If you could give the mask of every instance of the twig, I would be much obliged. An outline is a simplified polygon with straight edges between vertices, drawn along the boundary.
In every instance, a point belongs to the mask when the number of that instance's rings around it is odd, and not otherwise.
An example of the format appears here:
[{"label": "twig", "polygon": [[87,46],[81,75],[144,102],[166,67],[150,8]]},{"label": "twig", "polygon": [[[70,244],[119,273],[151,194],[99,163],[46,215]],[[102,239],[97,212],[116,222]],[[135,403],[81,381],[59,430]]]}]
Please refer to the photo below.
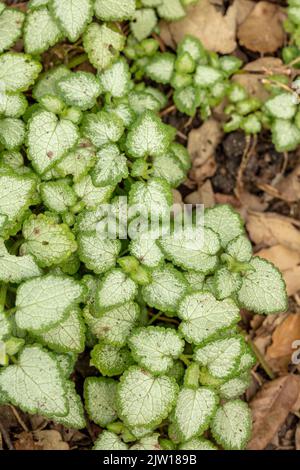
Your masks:
[{"label": "twig", "polygon": [[176,106],[174,105],[172,105],[168,107],[163,110],[159,113],[160,117],[162,117],[169,114],[174,111],[176,110]]},{"label": "twig", "polygon": [[271,380],[275,379],[275,375],[266,361],[264,357],[259,350],[247,333],[241,328],[238,329],[240,333],[245,339],[250,346],[253,352],[257,358],[259,363],[266,373]]},{"label": "twig", "polygon": [[281,196],[278,190],[271,185],[266,183],[256,183],[256,187],[266,193],[271,199],[273,198],[277,198],[285,201],[286,199]]},{"label": "twig", "polygon": [[154,32],[153,34],[152,32],[152,37],[159,42],[160,49],[163,53],[164,52],[166,51],[166,47],[161,37]]},{"label": "twig", "polygon": [[286,67],[285,68],[295,67],[294,66],[300,63],[300,57],[298,57],[294,59],[289,63],[284,66]]},{"label": "twig", "polygon": [[188,140],[187,136],[181,132],[182,131],[177,130],[177,135],[183,139],[186,140]]},{"label": "twig", "polygon": [[21,417],[18,412],[13,405],[9,405],[12,411],[18,422],[21,426],[25,432],[29,432],[29,430],[27,426]]},{"label": "twig", "polygon": [[195,116],[191,116],[184,125],[183,128],[185,129],[191,125],[193,121],[194,117]]},{"label": "twig", "polygon": [[260,386],[264,385],[263,384],[263,382],[258,375],[254,370],[251,370],[251,375],[253,376]]},{"label": "twig", "polygon": [[284,151],[286,152],[283,152],[284,159],[283,160],[283,164],[281,169],[280,174],[283,176],[287,168],[289,155],[288,156],[288,152]]},{"label": "twig", "polygon": [[275,80],[269,79],[263,79],[261,80],[262,84],[265,84],[274,85],[290,93],[295,94],[295,90],[294,90],[287,85],[279,82]]},{"label": "twig", "polygon": [[0,432],[3,438],[3,439],[7,446],[9,450],[15,450],[8,433],[1,422],[0,420]]},{"label": "twig", "polygon": [[274,374],[266,360],[252,340],[251,340],[248,336],[247,341],[250,345],[262,368],[263,368],[266,373],[271,380],[275,379],[275,374]]},{"label": "twig", "polygon": [[[162,322],[163,321],[167,323],[170,323],[178,325],[179,323],[180,322],[172,318],[164,316],[159,316],[159,318]],[[152,314],[150,311],[150,316],[156,316],[156,314]],[[161,315],[161,312],[160,313]]]},{"label": "twig", "polygon": [[241,162],[238,172],[237,177],[235,190],[234,191],[239,200],[240,199],[243,186],[243,178],[244,172],[248,164],[251,153],[250,151],[251,147],[251,136],[247,135],[246,138],[246,142]]}]

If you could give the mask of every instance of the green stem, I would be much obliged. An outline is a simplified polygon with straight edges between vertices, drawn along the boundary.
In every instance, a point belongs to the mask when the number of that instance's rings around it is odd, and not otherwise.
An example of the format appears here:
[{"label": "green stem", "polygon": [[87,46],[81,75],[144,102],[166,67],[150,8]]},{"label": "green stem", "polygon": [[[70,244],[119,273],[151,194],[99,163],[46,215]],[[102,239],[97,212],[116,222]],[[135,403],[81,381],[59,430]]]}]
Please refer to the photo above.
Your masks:
[{"label": "green stem", "polygon": [[8,285],[4,283],[1,287],[0,290],[0,311],[4,310],[6,301],[6,297],[8,286]]},{"label": "green stem", "polygon": [[156,313],[158,314],[153,315],[151,319],[149,320],[148,325],[149,325],[153,324],[156,320],[160,318],[162,314],[161,312]]},{"label": "green stem", "polygon": [[67,65],[68,68],[71,69],[76,67],[80,65],[88,60],[88,55],[86,54],[82,54],[78,56],[77,56],[70,60],[70,61]]},{"label": "green stem", "polygon": [[17,310],[17,308],[15,307],[13,308],[12,308],[8,310],[5,312],[7,315],[11,315],[15,313]]},{"label": "green stem", "polygon": [[261,353],[257,347],[252,341],[248,339],[248,343],[249,343],[252,349],[260,364],[268,376],[271,380],[275,379],[275,375],[267,362],[264,357]]},{"label": "green stem", "polygon": [[264,357],[259,350],[252,340],[248,337],[246,332],[240,328],[239,329],[239,333],[243,335],[245,339],[250,346],[258,361],[261,366],[271,380],[275,379],[275,375],[274,373],[267,362]]},{"label": "green stem", "polygon": [[11,249],[10,248],[10,253],[13,255],[17,255],[18,251],[20,247],[24,241],[24,240],[25,239],[21,238],[17,240],[16,240]]},{"label": "green stem", "polygon": [[188,368],[190,364],[189,356],[185,355],[186,354],[181,354],[179,357],[180,361],[181,360]]},{"label": "green stem", "polygon": [[129,249],[127,248],[125,249],[119,254],[119,258],[123,257],[125,255],[129,252]]}]

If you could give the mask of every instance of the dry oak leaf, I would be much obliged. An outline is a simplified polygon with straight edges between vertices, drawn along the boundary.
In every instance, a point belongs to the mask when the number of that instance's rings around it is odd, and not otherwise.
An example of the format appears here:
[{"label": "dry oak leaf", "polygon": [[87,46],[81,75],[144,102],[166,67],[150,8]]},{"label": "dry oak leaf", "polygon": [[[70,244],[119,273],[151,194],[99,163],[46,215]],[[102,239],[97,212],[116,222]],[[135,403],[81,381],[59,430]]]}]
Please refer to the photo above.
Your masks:
[{"label": "dry oak leaf", "polygon": [[162,38],[166,44],[172,47],[180,41],[187,34],[193,35],[200,39],[206,49],[225,54],[233,53],[237,45],[236,40],[236,32],[237,24],[247,16],[249,12],[253,7],[254,3],[248,0],[237,0],[229,7],[223,16],[220,6],[219,6],[208,0],[200,0],[195,6],[188,8],[188,13],[182,20],[168,24],[164,23],[160,25]]},{"label": "dry oak leaf", "polygon": [[284,271],[293,268],[299,264],[300,264],[300,251],[292,250],[286,246],[278,244],[271,247],[263,249],[256,253],[256,255],[265,259],[271,262],[277,266],[279,270]]},{"label": "dry oak leaf", "polygon": [[248,92],[251,96],[255,97],[264,102],[269,98],[269,94],[266,89],[262,82],[263,79],[267,78],[268,75],[275,74],[285,73],[284,65],[280,58],[272,57],[262,57],[245,65],[243,69],[243,73],[234,75],[232,79],[237,83],[243,86]]},{"label": "dry oak leaf", "polygon": [[276,186],[281,196],[285,201],[290,202],[297,202],[300,198],[300,165],[298,165],[293,171],[290,175],[280,181]]},{"label": "dry oak leaf", "polygon": [[290,314],[275,330],[272,336],[272,343],[267,350],[266,357],[267,360],[272,369],[276,372],[287,372],[287,368],[291,361],[294,350],[293,345],[294,341],[300,340],[300,312],[295,314]]},{"label": "dry oak leaf", "polygon": [[203,204],[207,209],[207,207],[211,207],[215,205],[215,199],[213,190],[212,185],[210,180],[207,180],[203,185],[199,186],[197,190],[189,194],[185,199],[185,203],[190,204]]},{"label": "dry oak leaf", "polygon": [[277,266],[282,273],[286,283],[288,296],[293,295],[300,290],[300,251],[292,250],[286,246],[282,245],[275,245],[269,248],[263,249],[255,254],[270,261]]},{"label": "dry oak leaf", "polygon": [[62,440],[62,436],[58,431],[52,430],[41,430],[43,431],[23,432],[17,435],[17,439],[14,444],[16,450],[69,450],[69,445]]},{"label": "dry oak leaf", "polygon": [[33,433],[36,440],[43,450],[69,450],[69,445],[65,442],[62,440],[62,436],[61,435],[58,431],[54,430],[43,430],[41,431],[36,431]]},{"label": "dry oak leaf", "polygon": [[279,6],[265,1],[260,1],[256,5],[244,22],[239,26],[237,34],[240,44],[250,50],[255,52],[266,53],[274,53],[278,48],[283,47],[285,36],[282,24],[284,18],[284,14]]},{"label": "dry oak leaf", "polygon": [[300,292],[300,265],[282,272],[287,288],[287,292],[288,296],[290,296],[295,295],[299,290]]},{"label": "dry oak leaf", "polygon": [[201,127],[192,130],[189,135],[188,142],[188,150],[191,156],[192,162],[192,168],[189,175],[191,179],[200,184],[207,178],[213,176],[216,170],[216,163],[214,157],[216,148],[222,140],[223,132],[220,123],[212,118],[204,123]]},{"label": "dry oak leaf", "polygon": [[299,223],[291,218],[285,217],[272,212],[262,213],[252,211],[248,213],[246,226],[252,241],[256,244],[264,246],[271,246],[279,244],[283,245],[292,250],[300,251],[300,232],[298,227]]},{"label": "dry oak leaf", "polygon": [[252,438],[247,447],[248,450],[263,450],[272,440],[276,433],[284,423],[289,413],[292,411],[300,393],[300,377],[293,375],[287,375],[266,383],[250,403],[253,417],[253,421]]}]

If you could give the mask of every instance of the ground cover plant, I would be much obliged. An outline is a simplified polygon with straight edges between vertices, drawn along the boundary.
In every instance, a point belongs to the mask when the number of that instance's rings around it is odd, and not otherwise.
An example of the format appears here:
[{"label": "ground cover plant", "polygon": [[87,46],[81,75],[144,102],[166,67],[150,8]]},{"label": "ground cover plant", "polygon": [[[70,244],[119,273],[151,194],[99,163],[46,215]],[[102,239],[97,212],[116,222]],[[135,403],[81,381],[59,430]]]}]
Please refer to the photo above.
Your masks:
[{"label": "ground cover plant", "polygon": [[[241,69],[242,61],[231,55],[220,56],[207,50],[196,37],[186,36],[179,44],[176,53],[159,51],[158,18],[172,21],[181,19],[191,1],[143,0],[136,5],[135,1],[30,0],[25,12],[0,4],[0,317],[0,403],[13,405],[31,414],[38,414],[72,429],[86,428],[85,413],[102,430],[94,444],[95,450],[158,449],[244,449],[251,435],[251,411],[241,397],[250,384],[250,371],[257,360],[240,327],[241,308],[264,316],[287,310],[287,294],[282,275],[272,263],[254,255],[241,216],[228,203],[205,209],[203,225],[195,218],[182,230],[178,228],[174,211],[170,231],[164,230],[164,222],[173,211],[174,191],[186,178],[190,167],[190,157],[185,146],[178,142],[176,128],[161,119],[168,100],[162,86],[171,86],[175,106],[182,114],[207,120],[216,106],[226,102],[224,130],[229,133],[241,128],[247,135],[258,134],[263,129],[270,131],[277,151],[293,151],[300,143],[299,105],[295,93],[297,78],[288,84],[280,74],[266,84],[270,94],[266,101],[260,101],[231,79]],[[78,356],[85,352],[90,355],[90,363],[97,372],[86,378],[80,391],[72,376]],[[76,54],[43,68],[43,53],[61,42]],[[107,236],[107,206],[114,217],[119,236],[115,238]],[[156,234],[147,224],[154,216],[160,230]],[[20,37],[24,41],[22,50],[13,49]],[[76,68],[85,61],[90,66],[85,71]]]}]

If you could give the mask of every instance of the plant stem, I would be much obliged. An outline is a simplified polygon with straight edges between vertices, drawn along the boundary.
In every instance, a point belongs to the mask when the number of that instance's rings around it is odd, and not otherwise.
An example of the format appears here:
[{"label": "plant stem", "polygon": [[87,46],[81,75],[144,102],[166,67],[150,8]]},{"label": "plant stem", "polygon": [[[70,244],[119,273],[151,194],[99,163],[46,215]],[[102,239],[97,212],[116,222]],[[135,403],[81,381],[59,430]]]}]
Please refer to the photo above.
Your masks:
[{"label": "plant stem", "polygon": [[249,339],[248,338],[248,343],[249,343],[252,349],[260,364],[270,379],[273,380],[275,377],[275,375],[271,369],[269,365],[255,344]]},{"label": "plant stem", "polygon": [[25,239],[21,238],[17,240],[16,240],[11,249],[10,248],[10,253],[13,255],[17,255],[19,247],[21,246],[24,240]]},{"label": "plant stem", "polygon": [[12,308],[6,311],[6,314],[9,315],[14,314],[17,310],[17,308],[15,307],[13,308]]},{"label": "plant stem", "polygon": [[291,62],[286,65],[286,67],[294,67],[292,66],[296,65],[300,63],[300,57],[296,57],[298,58],[293,59]]},{"label": "plant stem", "polygon": [[179,358],[187,367],[191,364],[190,363],[189,357],[191,357],[184,354],[181,354],[179,357]]},{"label": "plant stem", "polygon": [[259,363],[266,373],[271,380],[272,380],[276,377],[266,360],[257,347],[245,331],[240,328],[239,329],[240,334],[244,336],[245,339],[250,346],[253,352],[257,358]]},{"label": "plant stem", "polygon": [[8,286],[8,285],[4,283],[4,284],[1,285],[0,292],[0,311],[4,310],[6,301],[6,297]]},{"label": "plant stem", "polygon": [[156,320],[160,318],[162,314],[161,312],[156,313],[158,314],[153,315],[151,319],[149,320],[148,325],[149,325],[153,324]]},{"label": "plant stem", "polygon": [[86,54],[82,54],[78,56],[77,56],[70,60],[70,61],[67,65],[68,68],[71,69],[76,67],[80,65],[86,61],[87,61],[88,57],[88,55]]}]

